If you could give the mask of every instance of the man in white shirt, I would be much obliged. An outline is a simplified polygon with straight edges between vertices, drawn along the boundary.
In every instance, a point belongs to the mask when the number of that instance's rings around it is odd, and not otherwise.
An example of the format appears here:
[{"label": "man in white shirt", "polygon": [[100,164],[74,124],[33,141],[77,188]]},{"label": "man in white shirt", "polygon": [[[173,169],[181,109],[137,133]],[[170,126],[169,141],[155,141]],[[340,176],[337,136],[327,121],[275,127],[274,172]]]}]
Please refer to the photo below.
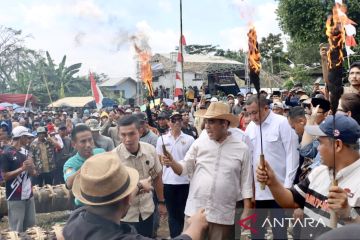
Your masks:
[{"label": "man in white shirt", "polygon": [[[170,167],[164,167],[162,176],[164,187],[164,194],[168,215],[168,221],[171,238],[174,238],[182,232],[184,225],[184,212],[189,190],[189,178],[186,176],[178,176]],[[170,131],[158,139],[157,142],[156,150],[159,155],[164,155],[163,146],[165,146],[167,152],[169,152],[173,157],[176,162],[184,159],[185,155],[194,141],[192,136],[185,134],[181,131],[182,123],[182,115],[178,112],[173,112],[170,118]]]},{"label": "man in white shirt", "polygon": [[249,153],[249,149],[238,134],[232,134],[228,127],[237,127],[239,122],[238,118],[230,113],[230,109],[227,104],[220,102],[212,102],[206,112],[202,117],[204,118],[206,134],[204,133],[192,144],[183,161],[177,162],[171,154],[167,154],[161,157],[163,164],[170,166],[176,174],[190,177],[190,188],[185,210],[186,217],[191,216],[196,213],[199,209],[204,208],[207,215],[207,219],[209,223],[209,229],[206,237],[210,240],[233,239],[234,222],[236,203],[239,199],[244,199],[244,210],[242,219],[246,217],[249,213],[248,211],[251,207],[251,198],[253,194],[253,178]]},{"label": "man in white shirt", "polygon": [[[299,154],[297,149],[298,145],[298,138],[295,132],[289,124],[286,118],[274,113],[270,110],[265,97],[260,94],[260,102],[257,95],[251,95],[246,103],[246,109],[249,113],[252,121],[245,130],[251,141],[253,153],[252,158],[252,164],[254,173],[259,163],[259,158],[261,151],[261,145],[262,143],[265,159],[272,167],[279,181],[287,188],[291,188],[294,180],[299,163]],[[271,219],[284,217],[284,213],[276,202],[268,187],[262,190],[259,183],[255,181],[255,193],[256,209],[275,209],[270,213]],[[274,239],[287,239],[286,227],[272,227]],[[264,239],[266,231],[266,229],[256,225],[257,233],[252,232],[252,237],[258,239]],[[255,225],[263,222],[267,215],[267,211],[261,210],[256,212],[258,220]],[[262,129],[262,142],[261,144],[260,121]]]}]

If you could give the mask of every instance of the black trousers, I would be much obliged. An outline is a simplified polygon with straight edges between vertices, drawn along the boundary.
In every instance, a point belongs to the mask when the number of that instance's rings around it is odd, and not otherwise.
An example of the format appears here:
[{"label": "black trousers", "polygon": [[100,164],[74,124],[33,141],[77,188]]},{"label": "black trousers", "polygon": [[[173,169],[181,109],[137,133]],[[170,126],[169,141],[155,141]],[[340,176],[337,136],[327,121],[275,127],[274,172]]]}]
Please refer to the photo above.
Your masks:
[{"label": "black trousers", "polygon": [[[273,223],[274,218],[280,221],[285,218],[285,211],[274,201],[276,200],[264,200],[260,201],[256,201],[256,205],[255,212],[257,214],[257,218],[256,221],[252,222],[252,228],[256,230],[257,231],[255,234],[253,231],[251,235],[252,239],[265,239],[266,229],[265,227],[262,227],[266,218],[269,217],[270,222]],[[275,226],[275,225],[272,227],[273,239],[287,239],[287,226],[281,226],[283,227]]]},{"label": "black trousers", "polygon": [[139,222],[123,222],[133,226],[134,226],[137,231],[137,233],[141,235],[146,237],[151,238],[153,237],[154,218],[154,214],[151,215],[151,216],[144,220],[139,215]]},{"label": "black trousers", "polygon": [[164,184],[164,195],[166,203],[166,206],[168,214],[168,222],[170,233],[171,238],[175,238],[177,236],[181,234],[184,226],[184,216],[185,218],[184,212],[189,191],[189,184],[173,185],[168,184]]},{"label": "black trousers", "polygon": [[39,185],[37,186],[41,187],[47,184],[53,185],[53,172],[49,172],[47,173],[42,173],[35,177],[33,177],[33,185]]}]

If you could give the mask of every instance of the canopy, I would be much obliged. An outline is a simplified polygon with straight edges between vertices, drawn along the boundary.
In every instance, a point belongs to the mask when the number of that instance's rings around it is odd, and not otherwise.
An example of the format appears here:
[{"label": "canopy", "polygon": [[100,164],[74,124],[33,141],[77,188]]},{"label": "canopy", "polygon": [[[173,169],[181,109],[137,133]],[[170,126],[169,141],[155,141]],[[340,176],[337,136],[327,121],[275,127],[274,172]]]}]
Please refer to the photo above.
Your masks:
[{"label": "canopy", "polygon": [[[24,105],[26,97],[26,94],[0,94],[0,102],[15,103],[20,105]],[[28,94],[27,101],[32,101],[30,102],[35,103],[37,102],[37,98],[32,94]]]},{"label": "canopy", "polygon": [[[86,107],[95,108],[94,98],[92,96],[89,96],[85,97],[66,97],[53,102],[53,104],[49,104],[48,107],[53,107],[57,108],[66,107],[70,107],[74,108],[81,107]],[[108,98],[103,98],[102,104],[103,102],[103,107],[114,106],[112,105],[117,104],[114,101]]]}]

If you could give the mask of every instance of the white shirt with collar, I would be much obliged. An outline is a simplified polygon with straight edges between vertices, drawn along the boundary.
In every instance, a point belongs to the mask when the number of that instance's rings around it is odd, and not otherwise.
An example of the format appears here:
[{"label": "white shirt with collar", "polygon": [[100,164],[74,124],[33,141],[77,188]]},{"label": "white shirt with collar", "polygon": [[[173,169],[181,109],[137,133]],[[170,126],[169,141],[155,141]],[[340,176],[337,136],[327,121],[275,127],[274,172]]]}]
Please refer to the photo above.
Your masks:
[{"label": "white shirt with collar", "polygon": [[[266,160],[270,165],[274,171],[277,178],[286,188],[292,187],[296,172],[299,165],[298,137],[294,130],[290,126],[287,119],[270,111],[270,113],[262,124],[263,152]],[[259,164],[261,150],[260,127],[252,121],[247,127],[245,132],[249,137],[251,141],[253,153],[252,156],[252,161],[254,174],[256,174],[256,169]],[[265,190],[261,190],[259,182],[255,181],[255,200],[272,200],[274,199],[268,187],[265,188]]]},{"label": "white shirt with collar", "polygon": [[230,129],[231,134],[221,143],[210,139],[205,129],[200,136],[192,145],[186,155],[183,161],[179,161],[183,169],[181,176],[190,176],[191,180],[188,199],[186,204],[185,213],[187,216],[191,216],[197,212],[200,208],[205,208],[207,220],[212,223],[230,225],[234,225],[236,202],[241,199],[253,197],[253,176],[251,166],[251,160],[249,156],[249,149],[238,133],[234,135]]},{"label": "white shirt with collar", "polygon": [[[193,137],[182,132],[180,134],[176,140],[171,134],[171,130],[167,134],[163,135],[164,144],[168,152],[173,156],[174,160],[178,161],[183,160],[185,156],[190,147],[194,141]],[[163,173],[162,178],[164,184],[171,184],[175,185],[184,184],[189,184],[189,178],[186,176],[179,176],[169,167],[163,167]],[[156,151],[158,155],[163,155],[162,147],[163,143],[160,136],[157,141]]]}]

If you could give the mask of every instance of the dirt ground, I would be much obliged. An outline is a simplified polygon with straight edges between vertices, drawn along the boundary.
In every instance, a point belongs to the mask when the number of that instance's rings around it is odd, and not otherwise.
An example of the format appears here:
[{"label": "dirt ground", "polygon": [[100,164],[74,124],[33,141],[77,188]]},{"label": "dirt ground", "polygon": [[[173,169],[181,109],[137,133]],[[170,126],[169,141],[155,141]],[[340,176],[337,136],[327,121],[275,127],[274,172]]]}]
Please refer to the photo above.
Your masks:
[{"label": "dirt ground", "polygon": [[[65,224],[69,216],[71,211],[60,211],[58,212],[46,213],[42,213],[36,214],[36,219],[37,225],[47,231],[51,230],[53,225],[58,224],[63,225],[61,224]],[[168,227],[167,218],[165,218],[160,220],[160,226],[158,230],[158,239],[167,239],[169,236],[169,231]],[[0,222],[0,233],[4,232],[4,231],[8,230],[8,219],[6,215]]]}]

